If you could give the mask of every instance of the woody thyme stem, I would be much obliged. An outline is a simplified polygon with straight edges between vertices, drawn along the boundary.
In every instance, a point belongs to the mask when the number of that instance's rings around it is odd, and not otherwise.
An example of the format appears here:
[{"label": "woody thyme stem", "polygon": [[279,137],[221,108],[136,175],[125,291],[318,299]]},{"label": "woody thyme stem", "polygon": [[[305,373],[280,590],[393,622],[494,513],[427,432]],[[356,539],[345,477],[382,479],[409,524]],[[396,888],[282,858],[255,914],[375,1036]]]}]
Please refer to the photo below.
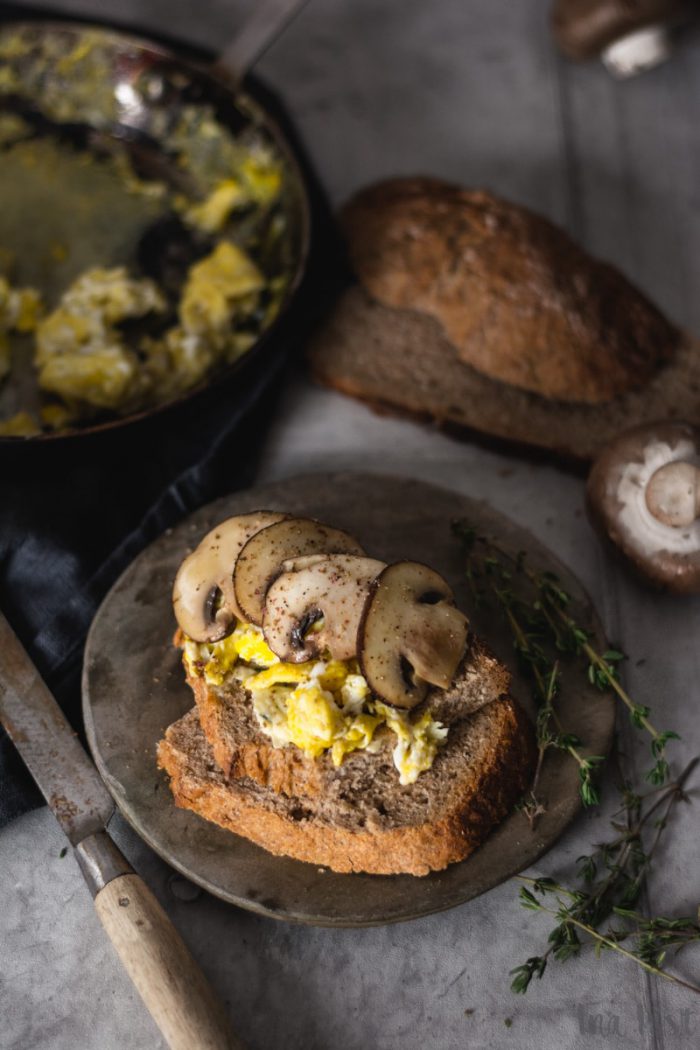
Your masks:
[{"label": "woody thyme stem", "polygon": [[[589,643],[585,642],[582,646],[582,650],[591,664],[597,667],[611,688],[630,711],[635,712],[637,707],[631,699],[617,677],[611,672],[607,663]],[[575,627],[575,621],[559,607],[549,601],[549,605],[564,625],[570,629]],[[640,723],[654,739],[659,739],[661,734],[644,714],[638,718]],[[527,569],[528,578],[533,579],[533,574]]]},{"label": "woody thyme stem", "polygon": [[[669,971],[660,968],[643,960],[633,952],[626,949],[616,940],[607,937],[594,928],[572,916],[568,916],[564,921],[576,927],[587,934],[600,945],[615,951],[621,955],[635,962],[645,970],[700,995],[700,987],[688,982]],[[561,910],[551,908],[541,904],[539,910],[559,918]],[[533,885],[537,880],[527,879],[522,876],[517,877]],[[551,946],[542,958],[547,957],[552,950]]]}]

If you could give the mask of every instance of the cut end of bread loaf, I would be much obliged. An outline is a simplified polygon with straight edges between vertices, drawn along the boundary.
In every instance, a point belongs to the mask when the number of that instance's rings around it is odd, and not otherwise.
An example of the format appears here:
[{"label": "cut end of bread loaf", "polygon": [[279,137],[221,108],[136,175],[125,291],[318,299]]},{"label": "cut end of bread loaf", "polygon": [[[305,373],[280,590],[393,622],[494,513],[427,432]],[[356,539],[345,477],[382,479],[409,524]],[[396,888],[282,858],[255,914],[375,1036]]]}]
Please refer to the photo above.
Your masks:
[{"label": "cut end of bread loaf", "polygon": [[381,305],[356,284],[345,291],[309,346],[308,356],[315,380],[384,412],[388,410],[418,420],[430,420],[458,435],[484,434],[519,450],[549,450],[566,462],[585,462],[595,457],[610,439],[631,426],[670,417],[700,422],[700,390],[699,347],[697,341],[684,337],[672,362],[643,388],[603,405],[563,403],[495,380],[462,361],[434,318],[425,313]]},{"label": "cut end of bread loaf", "polygon": [[510,697],[504,697],[487,705],[456,727],[450,747],[439,752],[432,768],[413,785],[388,791],[379,767],[365,761],[361,776],[356,769],[327,794],[313,798],[289,797],[248,778],[227,779],[219,768],[200,724],[196,707],[168,729],[158,748],[158,764],[169,776],[175,804],[252,841],[269,852],[328,867],[339,872],[424,875],[466,858],[508,813],[526,787],[534,759],[533,732],[526,715]]}]

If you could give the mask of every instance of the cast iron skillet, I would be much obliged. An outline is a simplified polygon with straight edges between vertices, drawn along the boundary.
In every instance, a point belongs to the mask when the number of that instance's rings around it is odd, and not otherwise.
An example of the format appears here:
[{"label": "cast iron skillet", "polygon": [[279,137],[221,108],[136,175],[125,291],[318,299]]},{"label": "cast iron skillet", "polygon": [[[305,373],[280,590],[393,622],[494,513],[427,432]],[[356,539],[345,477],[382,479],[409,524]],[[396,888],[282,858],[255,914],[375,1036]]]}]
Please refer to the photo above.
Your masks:
[{"label": "cast iron skillet", "polygon": [[[63,54],[87,37],[98,40],[98,53],[104,64],[104,78],[99,77],[99,90],[86,92],[84,110],[65,132],[83,145],[94,134],[102,144],[112,139],[121,145],[127,140],[138,152],[144,145],[149,169],[145,175],[160,178],[173,168],[167,132],[184,106],[210,106],[219,122],[239,134],[258,134],[273,146],[281,158],[284,175],[281,207],[286,218],[285,246],[289,262],[287,290],[277,316],[242,357],[184,395],[162,405],[119,418],[28,438],[0,437],[0,447],[57,445],[98,434],[118,434],[138,424],[192,404],[210,389],[257,368],[265,368],[266,349],[279,333],[296,299],[307,268],[311,219],[309,185],[288,137],[271,113],[268,93],[255,81],[247,77],[244,90],[239,86],[250,65],[269,44],[304,0],[267,0],[256,7],[255,12],[217,62],[210,64],[184,57],[168,46],[131,34],[96,25],[64,21],[23,20],[0,23],[0,33],[20,31],[43,54],[59,43],[58,54]],[[136,251],[143,253],[144,242],[154,259],[178,246],[168,242],[169,232],[154,223],[154,229],[143,228]],[[110,222],[102,213],[100,229],[89,223],[72,229],[72,247],[78,254],[88,241],[110,234]],[[143,80],[162,85],[151,97],[133,90]],[[26,366],[4,382],[29,386]],[[53,207],[36,218],[50,226],[55,217]],[[61,185],[57,182],[56,213],[61,209]],[[86,258],[90,258],[90,243],[86,245]]]}]

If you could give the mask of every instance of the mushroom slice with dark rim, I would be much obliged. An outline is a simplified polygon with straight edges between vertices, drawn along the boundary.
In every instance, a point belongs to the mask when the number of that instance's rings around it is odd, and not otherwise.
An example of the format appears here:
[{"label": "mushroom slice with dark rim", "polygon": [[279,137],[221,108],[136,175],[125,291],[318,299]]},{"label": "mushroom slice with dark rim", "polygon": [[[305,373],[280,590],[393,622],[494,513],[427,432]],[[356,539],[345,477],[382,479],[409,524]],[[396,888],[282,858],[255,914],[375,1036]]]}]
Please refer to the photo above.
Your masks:
[{"label": "mushroom slice with dark rim", "polygon": [[236,563],[234,574],[234,586],[237,603],[247,619],[258,626],[262,625],[266,594],[271,583],[281,572],[286,561],[317,554],[349,554],[362,556],[365,552],[355,539],[341,530],[330,527],[312,519],[300,518],[288,518],[262,530],[250,539],[241,552]]},{"label": "mushroom slice with dark rim", "polygon": [[588,480],[587,495],[588,508],[594,523],[640,572],[657,583],[679,592],[700,593],[700,431],[688,424],[675,421],[640,426],[622,434],[609,444],[594,464]]},{"label": "mushroom slice with dark rim", "polygon": [[286,515],[276,512],[258,511],[226,519],[206,534],[197,547],[182,563],[175,578],[172,598],[175,615],[179,626],[188,637],[197,642],[213,642],[222,639],[235,628],[236,618],[244,619],[236,601],[233,585],[233,571],[238,555],[246,544],[257,532],[285,519]]},{"label": "mushroom slice with dark rim", "polygon": [[392,706],[411,709],[424,699],[430,685],[446,688],[451,684],[464,652],[468,630],[468,619],[455,606],[453,593],[445,580],[435,571],[420,563],[407,561],[388,565],[373,583],[358,632],[358,657],[363,674],[374,694]]},{"label": "mushroom slice with dark rim", "polygon": [[267,591],[262,625],[266,643],[281,660],[296,663],[318,658],[327,650],[333,659],[346,660],[356,656],[358,627],[368,596],[371,583],[385,567],[385,563],[370,558],[339,554],[322,557],[301,558],[285,563],[295,565],[302,561],[306,564],[278,576]]}]

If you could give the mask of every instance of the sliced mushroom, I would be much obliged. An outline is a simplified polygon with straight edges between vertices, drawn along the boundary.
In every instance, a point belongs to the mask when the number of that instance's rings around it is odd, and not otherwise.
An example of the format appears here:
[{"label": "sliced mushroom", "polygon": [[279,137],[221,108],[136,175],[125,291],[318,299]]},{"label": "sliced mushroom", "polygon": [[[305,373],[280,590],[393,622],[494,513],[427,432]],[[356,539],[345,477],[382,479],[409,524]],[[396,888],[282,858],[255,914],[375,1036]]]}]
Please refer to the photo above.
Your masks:
[{"label": "sliced mushroom", "polygon": [[328,651],[333,659],[346,660],[356,656],[358,627],[369,593],[370,584],[385,567],[385,563],[373,559],[349,555],[332,555],[297,559],[284,564],[308,563],[294,570],[283,572],[267,590],[262,627],[268,646],[282,660],[295,663],[313,659]]},{"label": "sliced mushroom", "polygon": [[265,597],[270,584],[281,572],[285,562],[292,559],[304,558],[309,555],[344,553],[363,556],[364,551],[356,540],[345,532],[307,518],[288,518],[262,530],[250,539],[241,552],[237,560],[234,573],[234,586],[237,604],[250,622],[261,626],[263,619]]},{"label": "sliced mushroom", "polygon": [[373,583],[358,632],[358,657],[362,671],[372,692],[392,706],[411,709],[423,700],[431,684],[445,689],[450,685],[464,652],[468,629],[468,619],[455,607],[453,594],[448,584],[437,572],[418,562],[399,562],[387,567]]},{"label": "sliced mushroom", "polygon": [[642,574],[658,583],[680,592],[700,593],[700,431],[688,424],[669,422],[642,426],[622,434],[609,445],[594,464],[588,481],[587,494],[589,511],[594,522]]},{"label": "sliced mushroom", "polygon": [[172,598],[175,615],[181,630],[195,642],[212,642],[222,639],[234,629],[236,618],[244,619],[235,599],[233,584],[233,571],[238,555],[251,537],[261,530],[285,519],[285,515],[276,512],[258,511],[226,519],[210,531],[191,554],[182,562],[175,579]]}]

